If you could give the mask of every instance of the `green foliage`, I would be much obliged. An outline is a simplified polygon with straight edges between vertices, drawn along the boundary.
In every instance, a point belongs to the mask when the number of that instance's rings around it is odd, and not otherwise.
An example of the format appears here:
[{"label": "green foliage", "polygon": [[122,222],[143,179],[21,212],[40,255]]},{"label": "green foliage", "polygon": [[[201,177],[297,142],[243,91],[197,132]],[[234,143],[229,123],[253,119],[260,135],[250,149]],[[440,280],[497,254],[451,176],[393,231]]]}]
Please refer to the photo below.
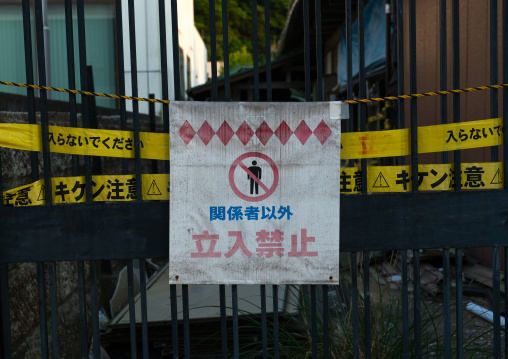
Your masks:
[{"label": "green foliage", "polygon": [[[243,0],[227,0],[228,40],[230,59],[230,66],[239,65],[252,65],[253,42],[252,39],[252,2]],[[273,48],[283,28],[290,0],[270,0],[270,38],[271,48]],[[194,0],[195,24],[203,39],[207,47],[209,60],[211,59],[209,9],[209,0]],[[265,60],[265,38],[264,1],[258,0],[257,9],[258,18],[257,23],[259,62],[264,64]],[[215,0],[215,15],[217,60],[224,61],[223,50],[222,15],[222,0]]]}]

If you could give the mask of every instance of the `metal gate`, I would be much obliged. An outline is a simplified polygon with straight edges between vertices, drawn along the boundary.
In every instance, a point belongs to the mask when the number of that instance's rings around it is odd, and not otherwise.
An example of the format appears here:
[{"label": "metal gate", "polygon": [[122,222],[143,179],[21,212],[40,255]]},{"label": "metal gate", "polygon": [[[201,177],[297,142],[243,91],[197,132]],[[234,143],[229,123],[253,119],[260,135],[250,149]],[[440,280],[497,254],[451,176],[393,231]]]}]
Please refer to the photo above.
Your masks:
[{"label": "metal gate", "polygon": [[[58,357],[64,342],[74,340],[57,330],[62,323],[57,287],[59,263],[73,261],[79,300],[79,324],[80,356],[100,358],[102,341],[110,332],[100,330],[97,275],[113,260],[126,261],[129,323],[122,345],[130,347],[130,357],[199,357],[366,357],[462,357],[470,347],[464,340],[462,270],[464,249],[479,246],[492,248],[492,291],[493,331],[488,334],[492,341],[482,354],[499,358],[505,353],[501,323],[501,257],[505,275],[508,267],[506,189],[486,191],[464,191],[461,187],[461,171],[456,171],[454,191],[420,194],[416,185],[407,194],[367,194],[367,159],[360,160],[361,193],[341,197],[341,250],[350,260],[350,282],[337,287],[319,286],[296,288],[298,313],[279,312],[279,303],[289,297],[279,298],[279,288],[259,287],[259,315],[244,315],[239,309],[238,287],[221,285],[215,289],[219,299],[218,336],[208,343],[200,325],[214,325],[190,319],[189,286],[169,286],[170,319],[156,327],[148,326],[146,264],[149,258],[165,258],[168,252],[168,202],[145,202],[140,195],[130,203],[93,202],[93,175],[101,174],[100,164],[89,156],[71,155],[72,176],[84,175],[86,203],[71,205],[54,204],[51,191],[47,191],[44,206],[12,207],[4,204],[0,209],[0,351],[5,359],[13,356],[11,318],[18,305],[8,287],[13,286],[10,270],[20,263],[35,263],[38,288],[37,302],[41,358]],[[345,100],[366,99],[370,97],[365,63],[364,0],[327,1],[315,0],[294,0],[289,4],[288,19],[304,24],[301,42],[305,101],[326,101],[324,90],[323,32],[343,24],[346,55],[347,82],[334,91],[334,97]],[[381,74],[379,97],[419,93],[422,89],[417,86],[417,5],[415,0],[386,0],[386,40],[385,69]],[[401,279],[394,325],[401,340],[388,342],[394,348],[400,341],[400,351],[382,354],[379,347],[379,333],[371,310],[378,304],[371,300],[372,262],[378,251],[397,253]],[[465,60],[460,51],[461,17],[470,1],[440,0],[433,20],[436,25],[435,48],[439,48],[439,64],[432,67],[439,75],[439,88],[427,89],[433,91],[471,86],[462,82],[460,72]],[[135,1],[110,1],[115,13],[114,32],[117,94],[135,97],[148,95],[139,92],[137,57]],[[170,86],[176,100],[187,98],[181,91],[183,58],[179,50],[177,0],[159,0],[157,18],[160,48],[161,100],[170,100]],[[84,0],[49,3],[64,10],[67,63],[67,88],[73,90],[78,76],[83,90],[94,92],[93,79],[88,72]],[[270,0],[264,0],[264,14],[258,14],[258,1],[252,1],[253,68],[244,75],[250,79],[249,96],[255,101],[272,101],[272,63],[270,49]],[[14,2],[22,15],[26,83],[47,86],[43,0]],[[420,290],[420,254],[423,249],[442,248],[443,310],[434,323],[436,337],[424,343],[436,343],[435,348],[422,346],[422,336],[428,336],[428,311]],[[30,152],[30,180],[51,183],[53,157],[47,140],[52,102],[48,100],[49,91],[27,87],[26,95],[29,124],[40,124],[42,140],[42,175],[39,171],[39,153]],[[502,82],[508,84],[508,1],[490,0],[488,28],[490,85],[499,84],[498,62],[502,64]],[[115,105],[120,116],[119,129],[133,131],[135,159],[118,162],[123,175],[133,169],[136,176],[136,192],[141,194],[143,166],[149,166],[141,157],[140,133],[143,120],[156,117],[152,107],[149,116],[140,116],[138,101],[132,101],[132,112],[127,113],[125,99],[119,99]],[[211,40],[211,79],[208,84],[211,101],[231,101],[228,40],[228,2],[223,1],[220,8],[222,21],[223,75],[218,77],[216,41]],[[393,100],[393,127],[401,129],[409,123],[411,142],[411,178],[418,179],[418,99]],[[82,96],[80,107],[72,90],[68,96],[69,127],[78,127],[79,111],[83,128],[97,128],[94,97]],[[461,104],[465,94],[441,95],[438,107],[442,124],[461,122]],[[351,119],[342,127],[349,132],[368,130],[368,104],[350,104]],[[508,113],[508,88],[499,89],[489,89],[490,110],[483,115],[494,118],[502,108],[505,127]],[[258,15],[265,18],[265,64],[259,65]],[[222,40],[217,36],[215,0],[209,0],[209,31],[211,39]],[[168,133],[170,104],[162,104],[160,132]],[[135,268],[139,268],[139,305],[141,320],[137,324],[134,286]],[[383,164],[406,164],[407,157],[384,159]],[[353,76],[353,51],[358,51],[358,76]],[[461,167],[461,150],[453,152],[454,168]],[[498,145],[491,150],[491,162],[499,162]],[[74,43],[73,10],[77,19],[77,47]],[[353,49],[353,23],[357,23],[357,48]],[[157,168],[162,173],[169,173],[169,160]],[[126,84],[126,60],[130,68],[131,82]],[[448,152],[442,152],[441,163],[448,164]],[[396,93],[389,93],[390,80],[396,84]],[[450,257],[455,257],[455,274],[450,269]],[[168,43],[172,44],[172,62],[168,60]],[[199,343],[206,343],[207,351],[203,354]],[[418,9],[422,11],[432,2],[427,1]],[[267,314],[267,301],[274,304]],[[292,339],[299,343],[295,352]],[[345,166],[355,166],[351,159]],[[364,290],[359,293],[359,279]],[[455,279],[455,290],[449,285]],[[503,146],[504,159],[508,150]],[[502,177],[508,174],[506,165]]]}]

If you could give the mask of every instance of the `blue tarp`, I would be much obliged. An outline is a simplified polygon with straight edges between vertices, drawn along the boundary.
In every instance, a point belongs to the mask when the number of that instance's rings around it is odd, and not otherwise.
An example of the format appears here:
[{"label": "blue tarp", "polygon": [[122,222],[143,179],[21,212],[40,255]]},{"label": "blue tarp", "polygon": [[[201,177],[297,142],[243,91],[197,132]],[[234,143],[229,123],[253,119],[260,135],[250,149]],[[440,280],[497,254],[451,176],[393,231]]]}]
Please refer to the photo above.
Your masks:
[{"label": "blue tarp", "polygon": [[[370,0],[364,10],[364,21],[365,29],[364,33],[365,47],[365,66],[367,70],[372,69],[385,62],[385,57],[386,41],[385,36],[386,32],[385,21],[385,0]],[[346,41],[346,30],[344,26],[342,29],[339,52],[339,59],[338,72],[339,82],[341,86],[347,83],[347,64]],[[353,68],[352,72],[353,78],[358,76],[359,70],[358,45],[358,19],[352,24],[352,54]]]}]

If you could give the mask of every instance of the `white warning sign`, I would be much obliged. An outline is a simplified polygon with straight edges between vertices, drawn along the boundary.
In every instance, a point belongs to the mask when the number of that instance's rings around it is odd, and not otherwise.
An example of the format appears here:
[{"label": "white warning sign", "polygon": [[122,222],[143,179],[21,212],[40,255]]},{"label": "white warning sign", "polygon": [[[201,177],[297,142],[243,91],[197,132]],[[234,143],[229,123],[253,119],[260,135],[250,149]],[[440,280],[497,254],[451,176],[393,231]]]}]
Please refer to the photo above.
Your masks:
[{"label": "white warning sign", "polygon": [[170,128],[170,183],[171,189],[169,271],[170,283],[195,284],[337,284],[339,268],[340,168],[340,119],[347,118],[347,106],[337,102],[319,103],[218,103],[172,102]]}]

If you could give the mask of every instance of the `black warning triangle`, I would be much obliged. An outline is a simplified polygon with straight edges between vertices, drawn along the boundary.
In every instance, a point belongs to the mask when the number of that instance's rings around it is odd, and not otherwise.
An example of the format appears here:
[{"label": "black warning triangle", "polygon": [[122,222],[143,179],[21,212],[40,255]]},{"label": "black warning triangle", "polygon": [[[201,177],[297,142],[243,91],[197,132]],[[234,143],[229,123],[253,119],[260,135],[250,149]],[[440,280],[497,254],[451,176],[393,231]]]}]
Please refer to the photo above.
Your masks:
[{"label": "black warning triangle", "polygon": [[373,188],[388,188],[389,186],[385,178],[381,172],[380,172],[376,179],[375,184],[374,182]]},{"label": "black warning triangle", "polygon": [[37,201],[44,201],[45,199],[45,188],[43,184],[41,187],[41,188],[40,192],[38,196]]},{"label": "black warning triangle", "polygon": [[156,180],[152,180],[152,182],[147,193],[147,195],[161,195],[161,193],[155,181]]},{"label": "black warning triangle", "polygon": [[494,176],[491,182],[489,183],[492,184],[501,184],[502,182],[501,177],[500,170],[498,167],[497,171]]}]

